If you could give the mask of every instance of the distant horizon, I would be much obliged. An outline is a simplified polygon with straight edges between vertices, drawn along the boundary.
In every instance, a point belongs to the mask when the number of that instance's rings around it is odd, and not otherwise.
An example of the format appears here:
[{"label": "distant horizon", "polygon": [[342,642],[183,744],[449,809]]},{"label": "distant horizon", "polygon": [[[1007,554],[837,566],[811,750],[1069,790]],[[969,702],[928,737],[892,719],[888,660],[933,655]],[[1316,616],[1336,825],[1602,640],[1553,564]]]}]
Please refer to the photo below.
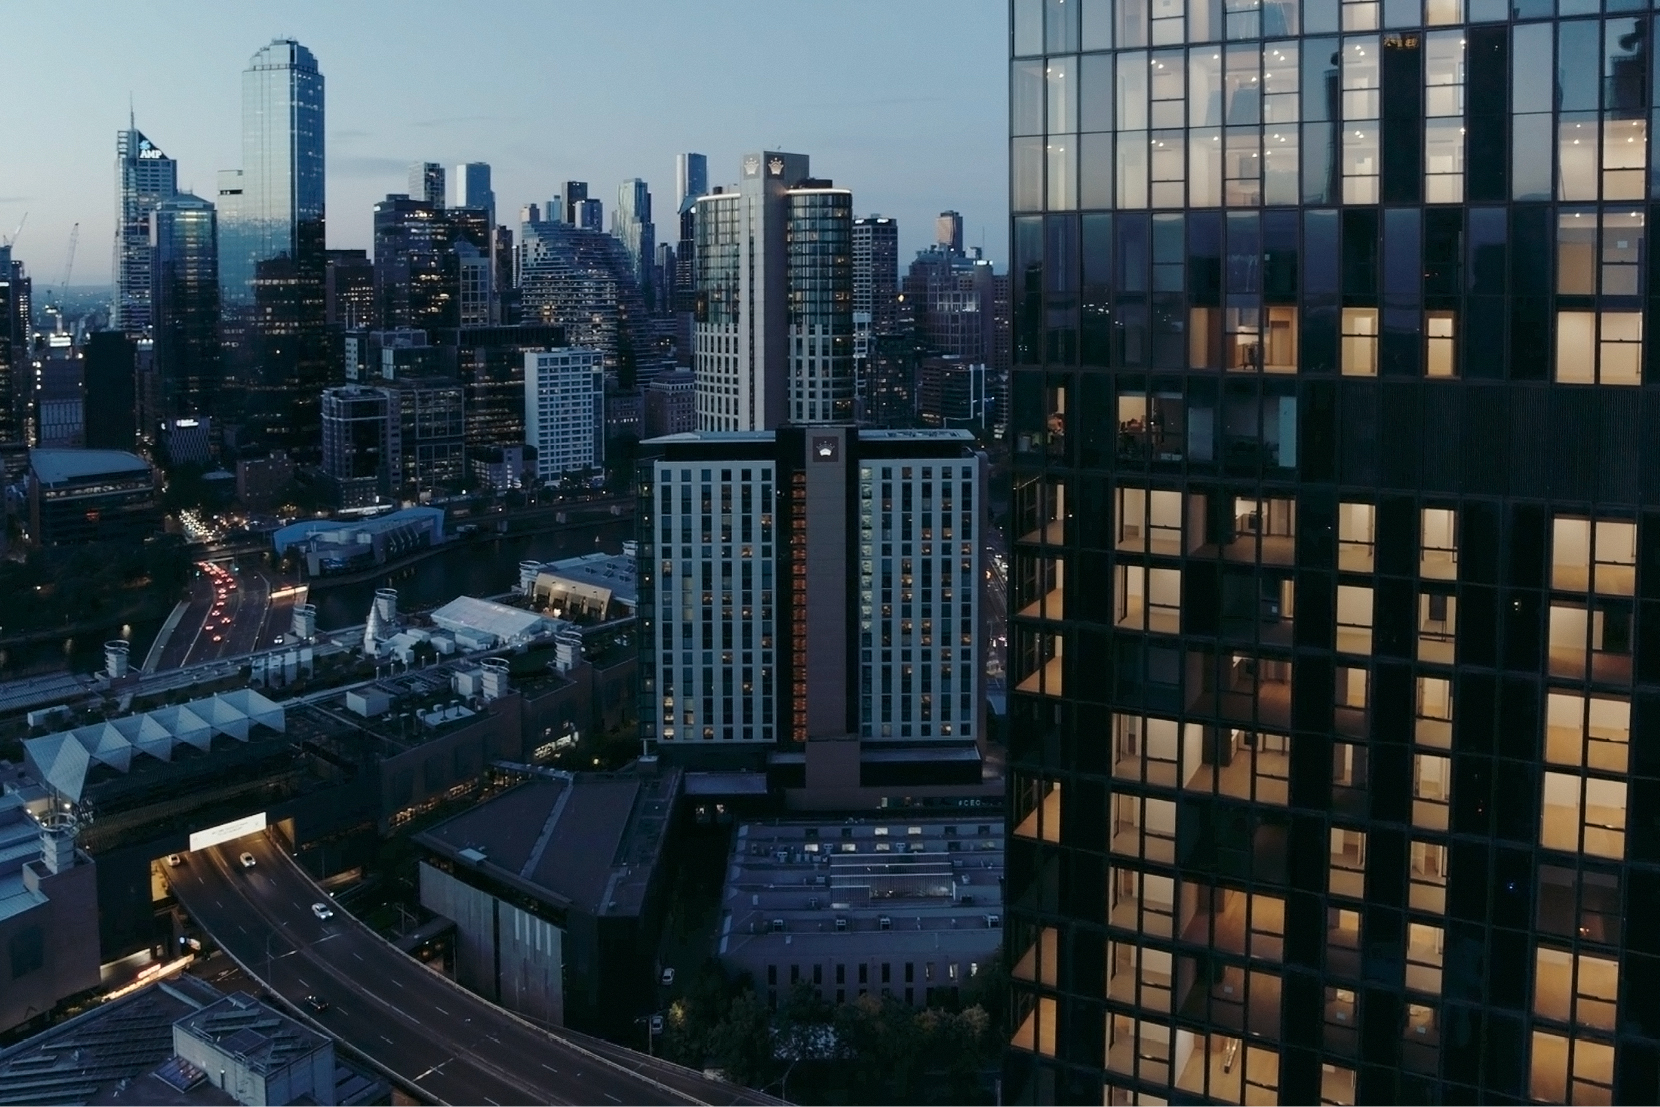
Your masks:
[{"label": "distant horizon", "polygon": [[964,214],[964,240],[1004,268],[1007,252],[1005,9],[1000,3],[920,0],[897,6],[859,0],[828,7],[776,8],[754,0],[719,9],[687,9],[663,0],[638,0],[613,7],[602,22],[560,18],[563,9],[515,1],[495,6],[489,24],[461,22],[434,2],[337,7],[309,0],[285,8],[282,27],[267,26],[268,15],[185,0],[112,10],[80,0],[52,9],[22,8],[8,15],[14,41],[33,44],[7,67],[17,87],[44,89],[36,109],[0,117],[0,143],[35,152],[0,184],[0,241],[28,214],[14,257],[24,262],[38,290],[62,287],[71,228],[81,224],[70,289],[108,288],[114,234],[116,133],[128,124],[129,94],[137,127],[179,165],[179,188],[216,201],[218,170],[240,167],[241,72],[254,52],[274,37],[292,37],[313,50],[325,79],[328,247],[371,250],[373,203],[406,190],[410,162],[490,163],[499,223],[516,228],[522,205],[545,202],[565,179],[586,180],[610,217],[621,180],[640,176],[651,186],[659,242],[675,242],[674,157],[690,150],[708,155],[710,187],[737,180],[741,154],[761,147],[809,154],[813,172],[853,191],[856,215],[888,215],[900,221],[900,265],[933,240],[933,217],[948,208]]}]

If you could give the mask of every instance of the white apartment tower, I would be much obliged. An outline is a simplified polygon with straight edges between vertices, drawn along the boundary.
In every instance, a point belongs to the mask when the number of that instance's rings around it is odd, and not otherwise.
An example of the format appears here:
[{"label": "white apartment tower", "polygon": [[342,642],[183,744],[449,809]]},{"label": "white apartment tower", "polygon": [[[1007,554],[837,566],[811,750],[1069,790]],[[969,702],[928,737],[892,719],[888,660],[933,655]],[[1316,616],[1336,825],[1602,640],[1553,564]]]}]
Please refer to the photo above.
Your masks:
[{"label": "white apartment tower", "polygon": [[524,356],[525,428],[527,442],[537,450],[536,471],[539,481],[555,481],[567,474],[599,469],[604,463],[604,385],[603,354],[597,349],[572,347],[546,351],[527,351]]}]

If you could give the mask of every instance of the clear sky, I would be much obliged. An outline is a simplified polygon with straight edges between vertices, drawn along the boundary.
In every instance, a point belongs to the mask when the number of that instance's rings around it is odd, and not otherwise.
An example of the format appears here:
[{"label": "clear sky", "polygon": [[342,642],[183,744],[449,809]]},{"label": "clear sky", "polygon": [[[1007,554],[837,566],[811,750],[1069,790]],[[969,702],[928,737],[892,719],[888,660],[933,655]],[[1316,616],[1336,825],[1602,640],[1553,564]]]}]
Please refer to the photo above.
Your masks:
[{"label": "clear sky", "polygon": [[1002,0],[624,0],[596,2],[290,0],[280,5],[175,0],[61,1],[5,6],[7,108],[0,118],[0,237],[29,215],[16,251],[40,288],[62,282],[72,224],[81,223],[72,284],[108,281],[114,232],[116,131],[126,125],[130,93],[140,129],[179,164],[179,186],[213,198],[218,169],[239,167],[240,73],[254,52],[275,36],[293,37],[312,50],[325,77],[328,239],[331,247],[368,248],[373,203],[389,192],[405,192],[410,161],[490,162],[499,221],[515,225],[520,204],[545,201],[562,179],[587,180],[610,214],[621,179],[642,176],[652,187],[659,241],[673,240],[674,153],[690,150],[709,156],[711,186],[736,181],[742,152],[766,148],[808,153],[814,174],[853,189],[855,213],[892,215],[900,220],[901,266],[932,239],[934,215],[951,207],[964,213],[965,239],[1004,266],[1006,258],[1006,8]]}]

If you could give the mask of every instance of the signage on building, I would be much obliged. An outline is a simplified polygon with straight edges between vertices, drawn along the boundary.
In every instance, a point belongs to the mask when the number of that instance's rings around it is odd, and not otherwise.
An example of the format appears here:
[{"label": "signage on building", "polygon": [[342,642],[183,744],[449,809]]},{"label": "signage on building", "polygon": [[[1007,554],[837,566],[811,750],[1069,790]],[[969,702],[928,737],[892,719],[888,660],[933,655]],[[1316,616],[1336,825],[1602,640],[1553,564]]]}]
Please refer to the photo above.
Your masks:
[{"label": "signage on building", "polygon": [[267,816],[265,812],[235,820],[204,830],[190,834],[188,849],[195,851],[250,835],[262,832],[267,826]]}]

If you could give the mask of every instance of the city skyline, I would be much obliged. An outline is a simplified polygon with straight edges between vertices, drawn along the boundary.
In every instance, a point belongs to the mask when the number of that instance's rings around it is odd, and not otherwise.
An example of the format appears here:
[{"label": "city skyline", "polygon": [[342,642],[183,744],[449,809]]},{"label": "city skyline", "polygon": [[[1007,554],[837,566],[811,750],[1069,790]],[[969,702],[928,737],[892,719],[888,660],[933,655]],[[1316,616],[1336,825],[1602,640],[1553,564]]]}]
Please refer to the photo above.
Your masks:
[{"label": "city skyline", "polygon": [[[140,129],[179,163],[179,188],[213,197],[218,169],[239,164],[238,75],[252,53],[280,34],[310,48],[329,80],[326,149],[329,247],[368,248],[374,202],[407,187],[407,167],[414,161],[489,163],[501,213],[545,199],[563,179],[589,180],[602,198],[628,177],[640,177],[665,198],[673,190],[674,153],[694,149],[712,158],[711,186],[726,184],[741,152],[761,146],[810,150],[838,169],[837,185],[854,189],[856,212],[898,217],[904,255],[928,245],[932,217],[947,206],[967,213],[967,241],[1000,262],[1005,254],[1006,156],[1002,143],[988,140],[1005,108],[1001,82],[964,82],[950,94],[917,93],[913,42],[934,42],[970,73],[999,65],[1003,40],[998,8],[917,3],[892,12],[870,3],[838,8],[839,23],[814,29],[818,48],[788,57],[788,85],[737,100],[723,84],[734,69],[722,43],[745,42],[742,52],[763,60],[791,49],[789,30],[744,17],[742,9],[692,20],[661,4],[638,4],[639,18],[569,28],[589,44],[570,37],[539,55],[537,38],[410,19],[371,29],[382,49],[368,55],[355,47],[370,30],[373,13],[302,5],[279,26],[230,16],[181,0],[152,17],[80,20],[90,30],[71,41],[53,36],[60,23],[23,11],[13,18],[16,40],[39,43],[14,68],[21,85],[46,87],[68,65],[83,77],[57,91],[61,114],[42,173],[0,187],[0,234],[9,237],[28,213],[16,254],[45,285],[61,282],[70,227],[77,222],[87,243],[114,239],[109,162],[110,133],[126,127],[130,105]],[[401,86],[398,58],[476,57],[490,51],[490,82],[416,81]],[[709,88],[730,110],[681,119],[685,88],[708,70],[720,75]],[[617,36],[630,35],[642,74],[620,95],[600,67],[624,49]],[[112,281],[104,251],[86,250],[78,260],[73,284],[83,288]],[[194,28],[189,55],[170,58],[167,28],[185,21]],[[19,117],[0,121],[0,139],[19,149],[32,140]],[[509,26],[547,17],[542,11],[502,11]],[[862,58],[859,81],[840,80],[849,56]]]}]

